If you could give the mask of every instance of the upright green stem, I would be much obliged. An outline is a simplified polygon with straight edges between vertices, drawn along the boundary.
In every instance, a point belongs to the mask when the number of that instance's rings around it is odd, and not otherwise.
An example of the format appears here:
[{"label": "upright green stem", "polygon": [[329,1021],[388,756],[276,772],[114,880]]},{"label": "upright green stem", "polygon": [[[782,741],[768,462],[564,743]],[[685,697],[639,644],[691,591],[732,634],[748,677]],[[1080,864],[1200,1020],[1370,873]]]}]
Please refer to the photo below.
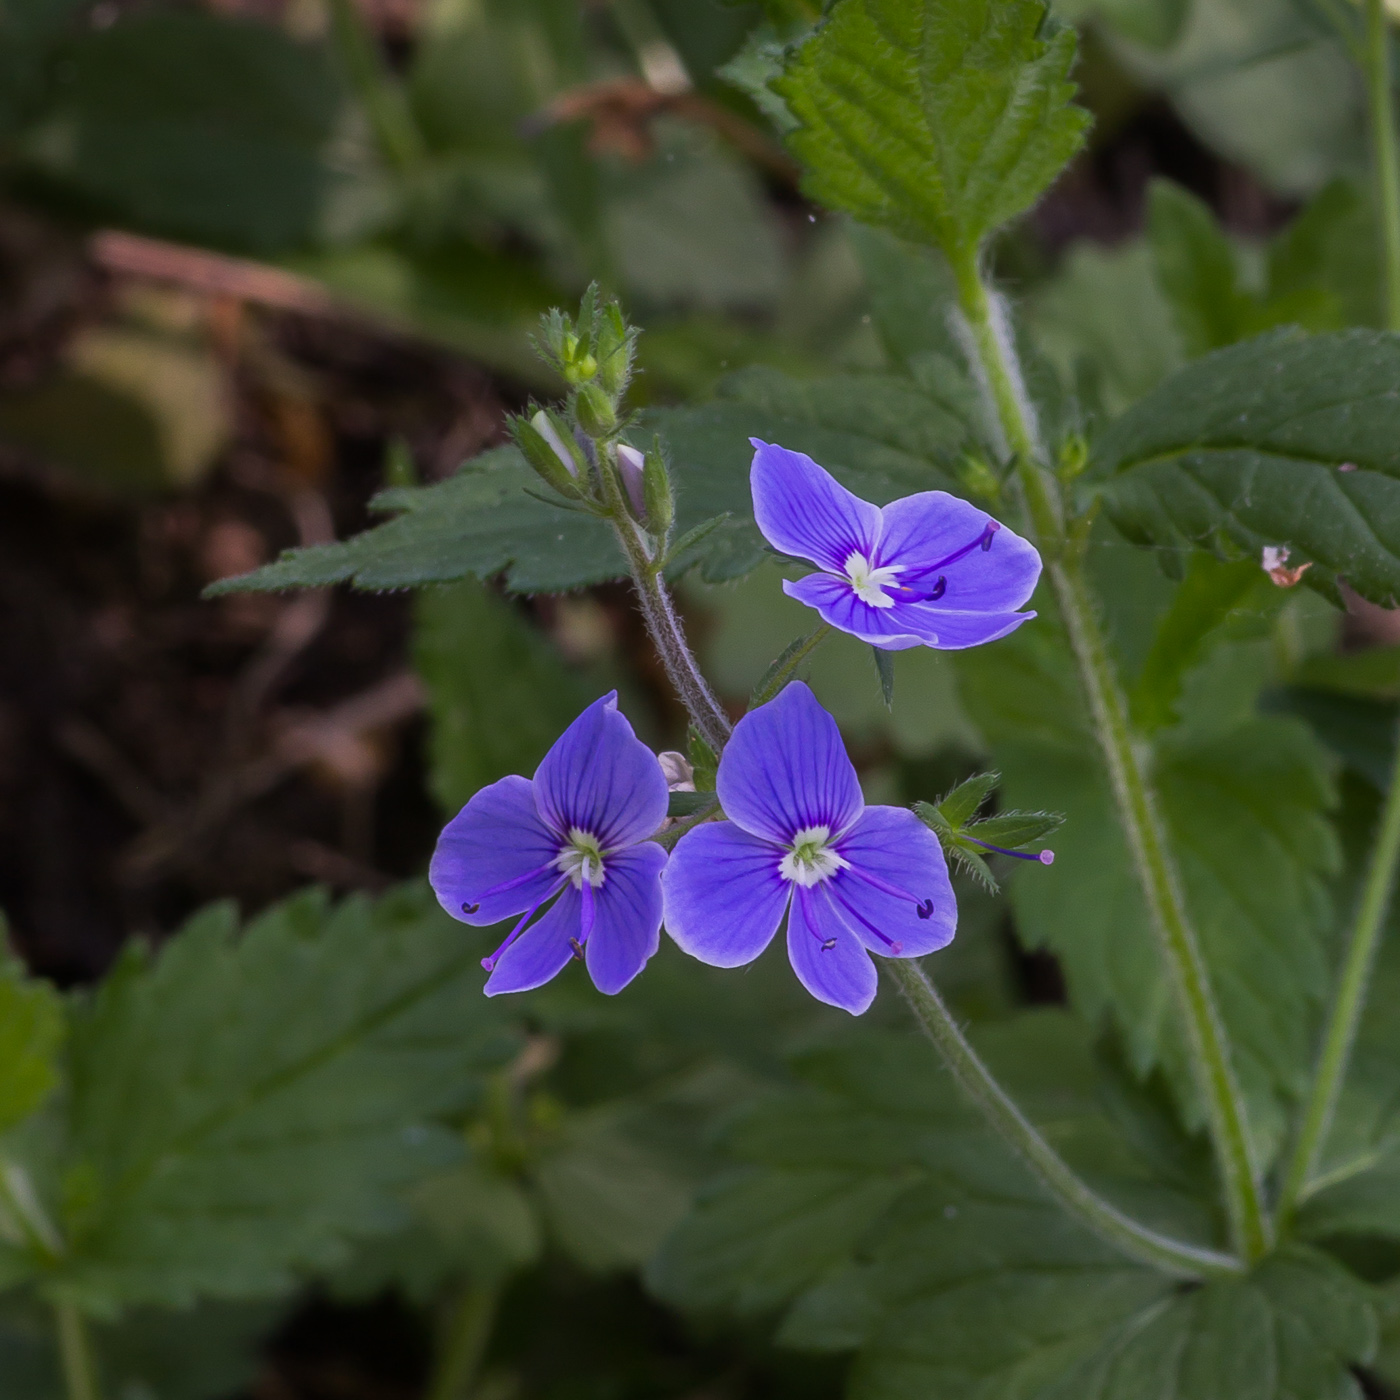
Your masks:
[{"label": "upright green stem", "polygon": [[1128,1217],[1089,1188],[1044,1139],[1003,1090],[971,1047],[917,961],[906,959],[887,959],[882,962],[957,1080],[1008,1144],[1018,1153],[1067,1212],[1126,1255],[1184,1278],[1241,1273],[1243,1265],[1235,1257],[1168,1238]]},{"label": "upright green stem", "polygon": [[1302,1123],[1283,1183],[1278,1208],[1279,1228],[1283,1229],[1313,1183],[1347,1073],[1379,944],[1388,916],[1400,866],[1400,738],[1398,734],[1394,766],[1348,951],[1337,987]]},{"label": "upright green stem", "polygon": [[[701,735],[717,755],[723,748],[733,727],[700,670],[685,639],[683,628],[657,562],[652,559],[619,499],[614,504],[613,525],[627,559],[645,625],[660,655],[668,677]],[[609,482],[610,473],[604,473],[604,482]]]},{"label": "upright green stem", "polygon": [[1096,733],[1152,923],[1173,977],[1220,1167],[1235,1246],[1248,1262],[1260,1257],[1270,1245],[1270,1229],[1252,1149],[1243,1097],[1234,1075],[1226,1034],[1170,855],[1166,830],[1127,719],[1127,706],[1077,559],[1065,544],[1063,507],[1055,481],[1044,469],[1010,337],[971,257],[957,269],[962,309],[986,389],[1013,456],[1036,543],[1048,560],[1048,575],[1067,629]]},{"label": "upright green stem", "polygon": [[440,1341],[438,1354],[425,1400],[468,1400],[489,1341],[498,1301],[498,1289],[474,1283],[466,1287],[449,1316]]},{"label": "upright green stem", "polygon": [[1390,68],[1390,42],[1383,0],[1365,0],[1365,69],[1376,181],[1376,192],[1381,218],[1386,316],[1386,328],[1393,331],[1400,330],[1400,168],[1397,164],[1396,120]]},{"label": "upright green stem", "polygon": [[53,1304],[57,1328],[58,1342],[67,1400],[100,1400],[95,1364],[84,1317],[71,1302],[57,1302]]}]

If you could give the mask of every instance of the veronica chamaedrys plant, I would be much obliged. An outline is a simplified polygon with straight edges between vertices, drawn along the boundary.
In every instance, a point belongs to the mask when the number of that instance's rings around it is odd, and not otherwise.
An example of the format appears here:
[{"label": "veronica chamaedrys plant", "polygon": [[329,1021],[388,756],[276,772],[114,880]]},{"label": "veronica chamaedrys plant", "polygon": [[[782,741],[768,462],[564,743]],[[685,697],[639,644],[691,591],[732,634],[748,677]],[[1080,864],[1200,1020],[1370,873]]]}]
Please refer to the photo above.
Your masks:
[{"label": "veronica chamaedrys plant", "polygon": [[998,640],[1037,614],[1018,611],[1034,591],[1041,569],[1040,555],[1031,544],[971,504],[940,490],[918,493],[879,507],[854,495],[808,455],[751,438],[755,450],[750,478],[756,524],[768,542],[781,552],[810,561],[821,571],[782,585],[788,595],[815,609],[826,623],[886,651],[922,646],[958,650]]},{"label": "veronica chamaedrys plant", "polygon": [[611,692],[586,708],[545,755],[532,780],[514,774],[480,790],[443,830],[430,865],[430,881],[444,909],[455,918],[474,925],[489,925],[520,915],[504,942],[481,963],[490,973],[486,995],[529,990],[549,981],[574,957],[582,958],[597,989],[614,995],[635,978],[658,947],[662,908],[659,878],[667,853],[647,839],[658,830],[667,813],[668,788],[656,756],[634,734]]},{"label": "veronica chamaedrys plant", "polygon": [[711,966],[734,967],[753,961],[767,946],[788,914],[788,956],[799,979],[816,999],[861,1015],[874,999],[878,976],[869,952],[893,958],[919,957],[945,947],[955,935],[957,910],[942,849],[933,833],[909,809],[866,805],[836,724],[804,683],[792,682],[773,700],[740,720],[720,760],[716,787],[727,821],[701,825],[678,842],[663,878],[667,930],[682,949]]}]

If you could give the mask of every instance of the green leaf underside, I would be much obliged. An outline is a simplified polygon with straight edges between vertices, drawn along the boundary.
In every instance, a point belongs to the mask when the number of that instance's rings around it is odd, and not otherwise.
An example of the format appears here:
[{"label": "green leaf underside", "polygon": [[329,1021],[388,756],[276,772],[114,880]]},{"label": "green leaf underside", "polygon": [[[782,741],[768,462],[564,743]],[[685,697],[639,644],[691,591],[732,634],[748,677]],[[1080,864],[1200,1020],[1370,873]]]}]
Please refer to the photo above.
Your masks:
[{"label": "green leaf underside", "polygon": [[1291,564],[1313,561],[1318,584],[1341,578],[1364,597],[1387,604],[1400,596],[1400,378],[1400,337],[1382,332],[1356,330],[1313,337],[1282,331],[1216,352],[1186,367],[1115,421],[1094,448],[1094,467],[1104,476],[1104,505],[1117,527],[1136,542],[1172,548],[1206,546],[1228,555],[1258,557],[1263,545],[1287,545],[1295,552]]},{"label": "green leaf underside", "polygon": [[[725,381],[719,401],[699,408],[650,411],[640,419],[639,442],[658,430],[669,445],[677,489],[677,530],[683,532],[728,511],[730,516],[686,554],[681,566],[698,565],[709,582],[742,576],[766,555],[754,523],[748,482],[752,435],[809,453],[858,494],[881,503],[912,492],[954,485],[946,471],[968,433],[955,409],[908,380],[880,375],[851,375],[810,382],[792,381],[773,371],[754,369]],[[276,562],[248,575],[219,581],[208,590],[211,595],[248,590],[272,591],[349,582],[362,589],[391,589],[501,574],[508,589],[520,593],[557,592],[623,576],[626,567],[608,526],[589,516],[556,508],[524,494],[542,485],[514,448],[498,448],[476,459],[447,480],[427,488],[399,488],[381,493],[375,505],[404,513],[345,542],[288,551]]]},{"label": "green leaf underside", "polygon": [[[1332,913],[1325,882],[1338,863],[1336,839],[1326,815],[1334,800],[1329,757],[1304,725],[1273,716],[1161,731],[1155,745],[1154,772],[1192,913],[1232,1045],[1263,1161],[1269,1159],[1312,1062],[1320,1002],[1329,981],[1326,947]],[[1070,814],[1055,838],[1056,864],[1018,872],[1012,890],[1021,937],[1055,952],[1064,967],[1072,1005],[1094,1025],[1107,1016],[1120,1030],[1139,1073],[1162,1065],[1190,1119],[1200,1121],[1194,1087],[1167,973],[1157,949],[1063,643],[1047,626],[1022,630],[995,647],[959,654],[964,699],[992,745],[1008,802]]]},{"label": "green leaf underside", "polygon": [[[652,1285],[673,1302],[748,1313],[784,1309],[779,1339],[792,1346],[823,1351],[858,1349],[851,1391],[860,1400],[1013,1396],[1018,1400],[1238,1400],[1312,1400],[1361,1396],[1347,1367],[1372,1355],[1376,1326],[1365,1290],[1323,1257],[1295,1249],[1273,1257],[1246,1280],[1189,1289],[1123,1259],[1061,1214],[999,1144],[986,1137],[928,1052],[913,1039],[871,1039],[805,1056],[798,1068],[806,1087],[761,1101],[739,1120],[730,1147],[744,1165],[717,1181],[663,1251],[651,1272]],[[1068,1016],[1036,1012],[984,1034],[981,1047],[1056,1145],[1107,1190],[1148,1214],[1189,1220],[1190,1200],[1146,1185],[1148,1173],[1117,1128],[1100,1114],[1094,1066]]]},{"label": "green leaf underside", "polygon": [[916,242],[938,245],[956,264],[971,255],[984,237],[1030,207],[1079,148],[1091,118],[1071,103],[1075,88],[1068,78],[1076,43],[1073,30],[1051,30],[1043,7],[1032,0],[922,0],[843,0],[797,52],[774,87],[799,125],[786,139],[807,168],[805,188],[814,199]]},{"label": "green leaf underside", "polygon": [[73,1244],[52,1283],[100,1308],[143,1302],[182,1307],[199,1294],[229,1297],[271,1295],[290,1287],[297,1269],[330,1267],[344,1257],[346,1238],[390,1228],[401,1218],[394,1192],[456,1154],[454,1138],[432,1120],[469,1102],[486,1067],[499,1063],[511,1046],[497,1011],[480,996],[479,947],[416,885],[372,903],[353,897],[331,911],[317,892],[293,898],[252,922],[239,938],[232,907],[219,905],[194,918],[150,966],[129,955],[76,1020],[71,1037],[67,1230]]}]

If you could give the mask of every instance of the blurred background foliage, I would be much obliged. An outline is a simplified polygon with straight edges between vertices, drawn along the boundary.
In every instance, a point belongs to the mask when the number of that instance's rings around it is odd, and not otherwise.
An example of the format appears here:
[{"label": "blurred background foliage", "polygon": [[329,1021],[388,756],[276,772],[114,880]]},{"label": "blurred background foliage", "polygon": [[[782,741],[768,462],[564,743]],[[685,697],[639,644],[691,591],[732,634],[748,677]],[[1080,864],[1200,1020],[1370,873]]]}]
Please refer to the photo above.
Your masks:
[{"label": "blurred background foliage", "polygon": [[[599,279],[641,325],[642,402],[763,401],[762,365],[803,377],[909,368],[949,348],[935,320],[937,270],[805,203],[780,140],[786,113],[765,86],[778,50],[818,18],[817,0],[95,0],[0,0],[0,897],[28,965],[67,986],[97,979],[127,938],[163,941],[204,901],[229,895],[257,912],[308,882],[378,894],[420,873],[440,821],[486,781],[531,768],[581,704],[611,686],[649,743],[680,745],[682,721],[618,585],[525,601],[475,583],[404,596],[244,596],[198,603],[203,584],[362,527],[374,489],[437,480],[501,438],[505,411],[554,388],[529,350],[537,313]],[[713,975],[665,947],[645,978],[613,1002],[569,979],[498,1010],[502,1040],[442,1111],[453,1149],[343,1228],[349,1240],[256,1299],[131,1312],[99,1335],[104,1381],[113,1400],[322,1400],[429,1395],[435,1400],[621,1400],[650,1395],[836,1396],[845,1363],[774,1348],[765,1325],[657,1304],[640,1273],[716,1166],[735,1103],[790,1080],[789,1055],[847,1029],[801,996],[774,957],[739,976]],[[1121,409],[1192,357],[1276,325],[1378,325],[1378,276],[1358,80],[1325,10],[1304,0],[1064,0],[1058,11],[1085,36],[1078,78],[1097,120],[1089,150],[997,251],[998,271],[1023,310],[1035,371],[1100,418]],[[1034,806],[1055,714],[1005,715],[1006,698],[1048,695],[926,652],[899,655],[893,714],[865,649],[833,642],[814,664],[812,684],[844,725],[871,800],[930,799],[976,768],[988,735],[1024,720],[1027,748],[1011,792]],[[1359,845],[1384,771],[1397,695],[1393,659],[1368,677],[1307,660],[1333,640],[1320,602],[1243,595],[1187,698],[1204,731],[1256,702],[1308,719],[1341,764],[1345,831]],[[963,884],[960,938],[940,960],[940,984],[972,1021],[1065,998],[1052,901],[1012,936],[1008,902]],[[685,584],[689,622],[722,695],[737,703],[806,620],[767,565],[738,585]],[[1100,556],[1117,642],[1142,667],[1167,587],[1149,561],[1106,537]],[[47,1317],[17,1304],[0,1315],[0,1385],[7,1400],[50,1400],[58,1393]],[[426,946],[449,948],[461,936],[413,890],[395,892]],[[1389,617],[1364,613],[1348,623],[1370,641],[1400,642]],[[444,1016],[487,1017],[466,982]],[[822,407],[855,432],[861,379],[846,404]],[[1000,662],[1023,677],[1036,660],[1008,647]]]}]

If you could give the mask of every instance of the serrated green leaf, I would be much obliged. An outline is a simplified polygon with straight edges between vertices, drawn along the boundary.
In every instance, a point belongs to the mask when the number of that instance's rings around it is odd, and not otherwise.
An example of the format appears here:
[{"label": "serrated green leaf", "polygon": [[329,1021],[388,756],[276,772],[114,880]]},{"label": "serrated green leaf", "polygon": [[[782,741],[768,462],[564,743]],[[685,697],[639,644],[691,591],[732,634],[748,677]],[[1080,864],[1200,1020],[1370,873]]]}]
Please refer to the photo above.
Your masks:
[{"label": "serrated green leaf", "polygon": [[517,592],[560,591],[620,576],[624,571],[622,556],[607,525],[592,517],[554,508],[524,494],[538,479],[515,448],[497,448],[483,455],[446,480],[426,488],[398,488],[380,494],[376,506],[404,513],[343,543],[289,550],[276,562],[245,576],[220,581],[206,590],[210,596],[245,590],[274,591],[349,582],[362,589],[377,590],[504,575],[507,586]]},{"label": "serrated green leaf", "polygon": [[567,666],[548,638],[516,611],[516,607],[475,582],[425,591],[415,600],[414,664],[426,687],[432,726],[429,744],[430,785],[443,811],[454,814],[478,789],[510,773],[531,774],[559,735],[596,695],[580,673]]},{"label": "serrated green leaf", "polygon": [[27,978],[20,963],[3,949],[4,925],[0,916],[0,1133],[8,1130],[35,1110],[57,1083],[57,1062],[65,1031],[62,1008],[56,991],[46,982]]},{"label": "serrated green leaf", "polygon": [[1199,662],[1210,640],[1233,614],[1247,604],[1276,604],[1280,599],[1261,568],[1251,561],[1223,563],[1203,554],[1193,555],[1183,579],[1156,627],[1149,650],[1128,697],[1133,723],[1146,734],[1177,721],[1181,692],[1188,671]]},{"label": "serrated green leaf", "polygon": [[[969,430],[935,395],[904,379],[858,374],[805,383],[760,368],[736,375],[722,387],[720,401],[697,409],[651,410],[640,419],[644,432],[659,431],[670,450],[677,491],[677,524],[683,533],[726,516],[678,557],[679,568],[698,563],[706,580],[721,581],[748,573],[766,554],[752,517],[749,478],[752,434],[811,454],[856,492],[880,504],[917,490],[956,486],[941,467],[953,461]],[[555,508],[524,494],[538,479],[514,448],[498,448],[477,458],[448,480],[426,488],[400,488],[380,493],[374,505],[404,514],[342,543],[289,550],[276,562],[247,575],[221,580],[206,591],[210,597],[247,590],[272,591],[349,582],[362,589],[388,589],[500,575],[509,590],[524,593],[564,591],[624,575],[624,561],[609,527],[596,518]]]},{"label": "serrated green leaf", "polygon": [[1366,330],[1314,336],[1281,331],[1214,353],[1186,367],[1115,421],[1095,446],[1094,467],[1108,479],[1102,488],[1106,510],[1118,528],[1138,543],[1174,548],[1209,547],[1226,557],[1259,557],[1264,545],[1287,546],[1296,552],[1292,564],[1314,563],[1307,581],[1333,587],[1338,577],[1372,601],[1387,602],[1400,595],[1400,402],[1392,392],[1400,370],[1400,337]]},{"label": "serrated green leaf", "polygon": [[1002,776],[996,772],[984,772],[967,779],[938,801],[936,808],[938,814],[954,829],[959,829],[974,817],[986,799],[999,785]]},{"label": "serrated green leaf", "polygon": [[672,791],[668,800],[668,817],[686,817],[714,805],[715,799],[712,791]]},{"label": "serrated green leaf", "polygon": [[1354,652],[1324,654],[1307,658],[1297,670],[1293,678],[1297,684],[1310,688],[1359,698],[1386,701],[1400,700],[1400,646],[1377,646]]},{"label": "serrated green leaf", "polygon": [[[821,1351],[857,1349],[851,1392],[864,1400],[936,1396],[943,1400],[1139,1400],[1148,1394],[1174,1400],[1357,1400],[1349,1369],[1374,1351],[1376,1327],[1368,1290],[1322,1256],[1293,1248],[1267,1260],[1247,1278],[1185,1289],[1114,1254],[1054,1207],[960,1100],[933,1058],[907,1037],[863,1037],[855,1044],[808,1053],[796,1065],[804,1086],[759,1100],[737,1121],[730,1147],[740,1165],[702,1198],[650,1270],[652,1287],[682,1306],[753,1313],[787,1306],[779,1335],[786,1345]],[[1141,1156],[1138,1145],[1160,1132],[1140,1100],[1112,1122],[1102,1114],[1104,1073],[1069,1016],[1050,1011],[1023,1016],[981,1036],[979,1047],[1030,1114],[1095,1185],[1141,1215],[1188,1238],[1207,1221],[1196,1193],[1209,1191],[1209,1165],[1197,1154],[1177,1191],[1163,1189],[1161,1155]]]},{"label": "serrated green leaf", "polygon": [[1082,144],[1090,116],[1071,104],[1074,88],[1067,78],[1076,51],[1073,30],[1055,30],[1042,6],[1030,0],[921,0],[839,0],[817,31],[797,51],[774,86],[799,124],[787,140],[807,168],[806,190],[820,202],[910,239],[939,246],[956,266],[965,265],[985,236],[1031,207]]},{"label": "serrated green leaf", "polygon": [[[1327,813],[1335,803],[1331,760],[1307,728],[1288,719],[1215,712],[1203,671],[1187,689],[1184,725],[1159,732],[1150,761],[1193,918],[1231,1043],[1263,1161],[1276,1150],[1289,1111],[1311,1067],[1321,999],[1330,980],[1327,957],[1333,914],[1326,883],[1339,865],[1338,843]],[[1192,1120],[1199,1112],[1166,967],[1161,962],[1079,695],[1065,642],[1047,626],[1024,630],[994,647],[958,655],[964,700],[977,717],[1003,775],[1006,801],[1069,814],[1055,841],[1056,863],[1018,871],[1011,889],[1021,936],[1056,953],[1065,971],[1071,1002],[1092,1024],[1107,1014],[1118,1024],[1137,1072],[1161,1065]]]},{"label": "serrated green leaf", "polygon": [[1174,319],[1188,353],[1193,356],[1234,343],[1261,328],[1251,324],[1252,300],[1238,288],[1234,249],[1206,204],[1173,182],[1157,179],[1149,187],[1148,234],[1160,286],[1172,308]]},{"label": "serrated green leaf", "polygon": [[1013,849],[1039,842],[1060,828],[1066,821],[1065,815],[1060,813],[1011,811],[975,822],[965,828],[965,834],[978,840]]},{"label": "serrated green leaf", "polygon": [[433,1119],[471,1100],[483,1071],[511,1048],[498,1011],[480,995],[479,942],[442,914],[428,890],[414,885],[372,903],[356,897],[333,909],[314,891],[271,909],[236,938],[237,920],[228,905],[198,915],[150,964],[129,956],[75,1019],[70,1041],[69,1167],[62,1224],[71,1244],[46,1284],[99,1309],[142,1303],[184,1306],[197,1296],[252,1297],[284,1291],[298,1269],[329,1266],[344,1257],[347,1239],[385,1229],[402,1217],[393,1194],[454,1155],[454,1141]]}]

